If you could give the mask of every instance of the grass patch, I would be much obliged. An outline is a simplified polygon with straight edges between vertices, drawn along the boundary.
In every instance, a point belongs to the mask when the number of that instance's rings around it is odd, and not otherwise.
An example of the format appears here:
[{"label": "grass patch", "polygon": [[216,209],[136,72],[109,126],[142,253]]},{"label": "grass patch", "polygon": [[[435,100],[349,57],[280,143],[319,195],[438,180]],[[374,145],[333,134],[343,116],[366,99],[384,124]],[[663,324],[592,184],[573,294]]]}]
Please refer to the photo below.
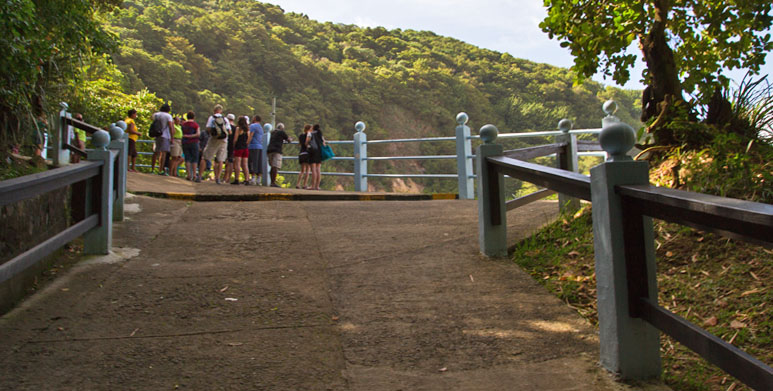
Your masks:
[{"label": "grass patch", "polygon": [[[656,236],[659,300],[662,306],[731,343],[769,365],[773,364],[773,318],[770,313],[773,296],[770,289],[773,278],[773,251],[657,220],[654,225]],[[520,243],[513,255],[513,260],[548,289],[593,324],[597,326],[596,291],[591,213],[590,205],[573,215],[564,215],[538,233]],[[674,390],[704,391],[749,390],[741,383],[667,336],[661,337],[661,354],[664,370],[663,378]]]}]

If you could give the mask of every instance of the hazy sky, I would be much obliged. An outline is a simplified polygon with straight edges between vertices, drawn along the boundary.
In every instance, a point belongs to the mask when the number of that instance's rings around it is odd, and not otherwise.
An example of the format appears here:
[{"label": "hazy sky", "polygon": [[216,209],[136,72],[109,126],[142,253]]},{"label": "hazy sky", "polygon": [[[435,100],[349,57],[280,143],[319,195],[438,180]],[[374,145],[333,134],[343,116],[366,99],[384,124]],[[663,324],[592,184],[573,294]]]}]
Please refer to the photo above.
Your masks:
[{"label": "hazy sky", "polygon": [[[320,0],[262,0],[281,6],[285,11],[303,13],[315,20],[371,27],[382,26],[388,29],[396,28],[432,31],[440,35],[452,37],[480,47],[508,53],[515,57],[569,68],[574,61],[568,50],[560,47],[557,41],[549,39],[537,26],[547,13],[540,0]],[[643,88],[639,81],[643,65],[640,61],[636,70],[631,71],[632,79],[624,88]],[[773,74],[773,61],[769,61],[761,73]],[[604,81],[598,74],[594,79],[614,86],[612,79]],[[744,75],[742,71],[738,79]]]}]

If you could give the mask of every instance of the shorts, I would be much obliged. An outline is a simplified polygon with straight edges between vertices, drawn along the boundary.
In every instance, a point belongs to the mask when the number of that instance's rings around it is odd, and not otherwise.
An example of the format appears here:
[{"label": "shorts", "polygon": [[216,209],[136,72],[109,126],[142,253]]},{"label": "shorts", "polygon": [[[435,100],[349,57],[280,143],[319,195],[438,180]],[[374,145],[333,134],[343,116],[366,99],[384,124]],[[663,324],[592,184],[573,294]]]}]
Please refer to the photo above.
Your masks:
[{"label": "shorts", "polygon": [[307,152],[299,154],[298,159],[300,164],[309,164],[310,162],[309,158],[309,154]]},{"label": "shorts", "polygon": [[227,157],[227,141],[224,139],[210,139],[205,148],[203,152],[203,158],[206,160],[214,160],[221,163],[225,162]]},{"label": "shorts", "polygon": [[261,174],[261,163],[262,149],[249,149],[249,153],[248,166],[250,174]]},{"label": "shorts", "polygon": [[270,153],[268,154],[269,166],[279,169],[282,167],[282,154],[280,153]]},{"label": "shorts", "polygon": [[170,140],[162,137],[157,137],[155,140],[155,152],[169,152],[170,150]]},{"label": "shorts", "polygon": [[129,140],[128,138],[128,155],[131,157],[137,157],[138,155],[136,147],[136,141],[130,138]]},{"label": "shorts", "polygon": [[182,147],[185,159],[185,162],[190,163],[199,163],[199,142],[194,143],[182,144]]},{"label": "shorts", "polygon": [[233,157],[244,158],[248,158],[249,156],[249,150],[247,149],[239,149],[234,151]]},{"label": "shorts", "polygon": [[174,139],[172,142],[170,150],[171,156],[176,158],[177,157],[181,157],[182,155],[182,147],[181,140],[179,139]]}]

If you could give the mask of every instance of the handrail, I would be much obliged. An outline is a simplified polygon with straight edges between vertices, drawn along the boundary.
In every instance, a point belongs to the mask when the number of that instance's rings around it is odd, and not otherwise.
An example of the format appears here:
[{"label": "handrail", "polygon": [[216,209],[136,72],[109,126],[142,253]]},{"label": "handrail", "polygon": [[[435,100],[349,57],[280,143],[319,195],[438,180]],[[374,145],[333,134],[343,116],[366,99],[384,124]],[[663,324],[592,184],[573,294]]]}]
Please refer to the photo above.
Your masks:
[{"label": "handrail", "polygon": [[62,120],[65,125],[70,125],[77,128],[85,131],[89,134],[92,134],[98,131],[103,130],[99,128],[85,122],[69,117],[62,117]]},{"label": "handrail", "polygon": [[674,189],[663,188],[649,185],[616,186],[617,192],[626,203],[640,210],[642,214],[655,218],[691,226],[696,226],[701,229],[715,232],[726,236],[749,241],[769,247],[773,244],[773,235],[770,230],[773,225],[773,205],[764,204]]},{"label": "handrail", "polygon": [[0,206],[3,206],[34,197],[71,184],[85,180],[96,175],[104,164],[102,161],[89,161],[50,170],[43,172],[2,181],[0,181]]},{"label": "handrail", "polygon": [[487,160],[497,172],[532,183],[536,185],[556,191],[574,197],[590,201],[590,177],[580,174],[556,168],[548,167],[537,164],[522,161],[503,156],[489,157],[485,160]]}]

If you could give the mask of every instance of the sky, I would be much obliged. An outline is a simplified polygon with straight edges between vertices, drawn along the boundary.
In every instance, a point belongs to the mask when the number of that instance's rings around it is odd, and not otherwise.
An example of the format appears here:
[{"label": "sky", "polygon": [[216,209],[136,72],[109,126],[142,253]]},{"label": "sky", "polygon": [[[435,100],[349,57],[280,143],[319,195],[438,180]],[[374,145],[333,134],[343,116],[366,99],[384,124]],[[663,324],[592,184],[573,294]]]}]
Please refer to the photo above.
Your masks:
[{"label": "sky", "polygon": [[[480,47],[510,54],[514,57],[569,68],[573,63],[573,58],[567,49],[560,47],[558,41],[548,39],[538,26],[547,13],[541,0],[334,0],[262,0],[278,5],[288,12],[302,13],[317,21],[351,24],[367,27],[381,26],[390,29],[428,30],[443,36],[449,36]],[[644,64],[639,60],[635,69],[631,71],[631,80],[622,88],[639,89],[645,88],[639,81]],[[773,74],[773,57],[768,56],[768,61],[761,74]],[[607,85],[616,85],[612,78],[605,80],[598,74],[592,78]],[[744,72],[731,73],[733,80],[740,80]]]}]

